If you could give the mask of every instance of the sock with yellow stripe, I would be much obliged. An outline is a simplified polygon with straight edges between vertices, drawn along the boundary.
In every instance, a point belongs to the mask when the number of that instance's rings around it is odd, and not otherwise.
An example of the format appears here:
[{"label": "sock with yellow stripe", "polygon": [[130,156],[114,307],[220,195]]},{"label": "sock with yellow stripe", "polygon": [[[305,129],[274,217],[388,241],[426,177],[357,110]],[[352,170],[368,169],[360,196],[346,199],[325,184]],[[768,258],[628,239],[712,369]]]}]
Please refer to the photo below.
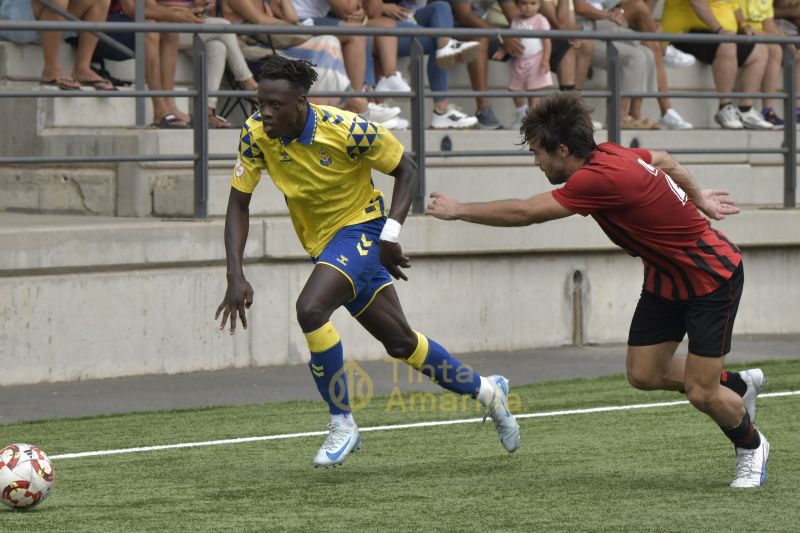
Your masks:
[{"label": "sock with yellow stripe", "polygon": [[418,338],[418,344],[416,350],[406,361],[412,367],[429,377],[443,388],[459,394],[470,395],[476,398],[481,388],[481,376],[470,368],[451,356],[446,349],[434,341],[415,331]]},{"label": "sock with yellow stripe", "polygon": [[305,335],[311,354],[309,365],[311,372],[321,396],[328,404],[331,415],[349,414],[350,412],[346,373],[344,372],[343,349],[339,334],[331,322],[328,322],[320,328]]}]

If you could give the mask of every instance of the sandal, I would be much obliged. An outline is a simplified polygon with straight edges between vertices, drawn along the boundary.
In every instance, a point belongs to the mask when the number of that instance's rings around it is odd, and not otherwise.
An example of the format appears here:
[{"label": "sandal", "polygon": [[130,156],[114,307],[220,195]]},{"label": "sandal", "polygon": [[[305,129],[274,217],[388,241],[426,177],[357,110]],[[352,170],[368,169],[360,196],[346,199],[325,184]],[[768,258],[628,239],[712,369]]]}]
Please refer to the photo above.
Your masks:
[{"label": "sandal", "polygon": [[214,114],[208,114],[208,123],[210,127],[220,129],[227,129],[232,128],[232,124],[225,118],[221,116]]},{"label": "sandal", "polygon": [[191,127],[190,124],[171,113],[163,116],[157,123],[153,123],[152,126],[157,128],[168,129],[187,129]]},{"label": "sandal", "polygon": [[96,90],[115,91],[117,90],[112,81],[104,78],[94,80],[75,80],[82,86],[88,87],[92,87]]},{"label": "sandal", "polygon": [[54,86],[61,90],[80,90],[81,84],[75,80],[68,78],[57,78],[50,80],[40,80],[38,84],[45,86]]}]

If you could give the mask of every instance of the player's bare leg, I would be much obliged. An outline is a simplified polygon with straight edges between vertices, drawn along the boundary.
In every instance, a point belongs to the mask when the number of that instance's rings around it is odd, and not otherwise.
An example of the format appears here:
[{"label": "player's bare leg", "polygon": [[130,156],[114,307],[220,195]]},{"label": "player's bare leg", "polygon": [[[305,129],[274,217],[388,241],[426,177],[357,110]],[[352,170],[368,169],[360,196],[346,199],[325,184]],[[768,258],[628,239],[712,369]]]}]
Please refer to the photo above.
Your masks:
[{"label": "player's bare leg", "polygon": [[[670,341],[650,346],[629,346],[627,353],[627,375],[629,383],[636,388],[643,390],[668,390],[685,392],[683,384],[687,357],[676,353],[678,342]],[[755,424],[756,406],[756,398],[763,390],[767,380],[762,371],[757,368],[736,372],[728,372],[723,370],[719,378],[720,383],[741,397],[751,421]]]},{"label": "player's bare leg", "polygon": [[415,369],[431,378],[442,387],[458,394],[469,395],[479,400],[487,409],[487,416],[491,416],[496,430],[505,449],[509,452],[514,452],[519,446],[519,427],[514,417],[508,409],[508,380],[501,376],[493,376],[483,377],[451,356],[445,348],[426,336],[414,331],[408,323],[394,287],[390,285],[385,287],[376,294],[371,304],[356,317],[363,327],[382,343],[390,356],[403,360]]},{"label": "player's bare leg", "polygon": [[646,390],[668,390],[679,391],[683,390],[685,358],[675,355],[679,342],[670,341],[648,346],[628,346],[626,365],[628,382],[637,389]]},{"label": "player's bare leg", "polygon": [[757,487],[764,484],[766,477],[766,467],[769,454],[769,442],[752,424],[741,397],[731,390],[719,384],[719,376],[722,371],[725,357],[702,357],[689,353],[686,362],[685,389],[690,402],[699,410],[709,415],[722,429],[725,434],[735,445],[737,456],[736,466],[737,470],[735,480],[731,483],[731,487],[742,488]]}]

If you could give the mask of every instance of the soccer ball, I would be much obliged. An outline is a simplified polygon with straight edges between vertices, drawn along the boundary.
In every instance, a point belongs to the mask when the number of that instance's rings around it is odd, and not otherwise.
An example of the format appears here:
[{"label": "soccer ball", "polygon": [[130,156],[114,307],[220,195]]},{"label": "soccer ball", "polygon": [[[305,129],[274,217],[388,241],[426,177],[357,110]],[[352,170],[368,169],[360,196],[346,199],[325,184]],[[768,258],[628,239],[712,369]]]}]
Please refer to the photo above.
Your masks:
[{"label": "soccer ball", "polygon": [[42,502],[48,495],[52,489],[54,480],[54,469],[47,455],[37,447],[29,444],[12,444],[0,450],[0,501],[7,506],[18,509],[30,508]]}]

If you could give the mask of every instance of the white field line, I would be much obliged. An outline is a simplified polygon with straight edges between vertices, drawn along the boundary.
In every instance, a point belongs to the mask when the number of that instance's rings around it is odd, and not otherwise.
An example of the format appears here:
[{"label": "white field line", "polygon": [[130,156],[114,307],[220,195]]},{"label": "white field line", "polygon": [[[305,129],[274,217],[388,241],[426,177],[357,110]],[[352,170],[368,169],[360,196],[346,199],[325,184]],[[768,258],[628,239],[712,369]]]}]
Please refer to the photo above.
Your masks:
[{"label": "white field line", "polygon": [[[213,446],[253,442],[292,439],[326,435],[328,431],[314,431],[308,432],[249,437],[208,441],[107,450],[51,455],[50,459],[68,459],[112,455],[194,447]],[[517,419],[552,417],[582,414],[602,413],[606,412],[676,406],[689,404],[686,400],[678,401],[608,406],[579,409],[520,414],[516,415]],[[360,428],[360,432],[369,432],[443,426],[481,422],[483,418],[460,419],[368,427]],[[768,393],[759,395],[759,399],[792,396],[800,395],[800,390]]]}]

